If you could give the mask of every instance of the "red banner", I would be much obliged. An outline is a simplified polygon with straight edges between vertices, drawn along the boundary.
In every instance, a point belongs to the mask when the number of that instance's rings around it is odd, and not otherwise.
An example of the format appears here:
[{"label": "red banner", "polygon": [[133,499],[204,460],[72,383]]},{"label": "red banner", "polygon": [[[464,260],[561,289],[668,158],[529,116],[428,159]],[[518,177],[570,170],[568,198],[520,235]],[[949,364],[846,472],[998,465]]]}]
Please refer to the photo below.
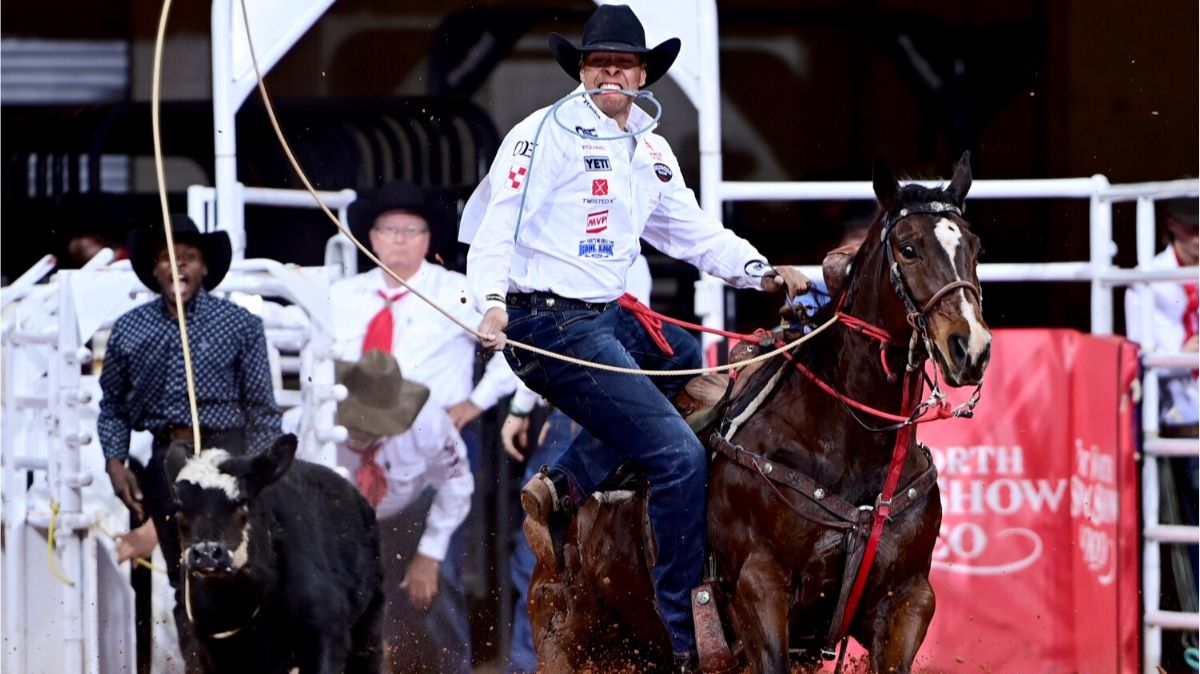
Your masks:
[{"label": "red banner", "polygon": [[944,515],[931,578],[937,597],[937,611],[916,663],[922,672],[1137,672],[1139,653],[1137,476],[1134,463],[1133,408],[1128,391],[1137,373],[1137,346],[1120,338],[1102,338],[1064,330],[999,330],[994,333],[992,363],[986,375],[983,399],[975,418],[922,425],[917,437],[931,448],[937,465]]}]

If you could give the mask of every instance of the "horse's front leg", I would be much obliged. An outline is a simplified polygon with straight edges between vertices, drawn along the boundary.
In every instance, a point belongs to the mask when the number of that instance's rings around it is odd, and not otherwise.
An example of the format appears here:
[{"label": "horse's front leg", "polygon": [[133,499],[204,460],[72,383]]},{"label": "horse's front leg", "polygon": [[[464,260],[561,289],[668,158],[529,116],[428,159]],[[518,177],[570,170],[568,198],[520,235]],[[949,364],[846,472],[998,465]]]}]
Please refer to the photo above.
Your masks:
[{"label": "horse's front leg", "polygon": [[732,605],[735,630],[743,642],[750,669],[755,674],[785,674],[789,671],[788,656],[788,601],[791,594],[792,574],[768,551],[759,549],[749,555],[742,566],[736,585]]},{"label": "horse's front leg", "polygon": [[891,590],[873,613],[877,618],[871,628],[872,633],[868,639],[872,669],[878,674],[909,674],[916,654],[925,637],[928,626],[933,616],[936,602],[933,590],[927,577],[912,577],[902,585]]}]

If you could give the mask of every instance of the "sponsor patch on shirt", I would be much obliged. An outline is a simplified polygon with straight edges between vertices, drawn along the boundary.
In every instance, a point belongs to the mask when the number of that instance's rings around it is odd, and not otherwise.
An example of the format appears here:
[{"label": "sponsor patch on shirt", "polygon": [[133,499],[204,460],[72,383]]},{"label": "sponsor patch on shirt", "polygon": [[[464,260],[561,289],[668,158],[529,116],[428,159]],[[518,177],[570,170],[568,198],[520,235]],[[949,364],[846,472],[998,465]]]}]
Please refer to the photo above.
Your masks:
[{"label": "sponsor patch on shirt", "polygon": [[584,142],[580,144],[580,149],[584,151],[607,151],[607,146],[600,144],[596,144]]},{"label": "sponsor patch on shirt", "polygon": [[597,234],[607,229],[607,222],[609,214],[609,210],[604,210],[588,213],[585,230],[589,234]]},{"label": "sponsor patch on shirt", "polygon": [[579,241],[579,252],[577,256],[594,259],[612,258],[614,249],[614,241],[601,238],[590,238]]},{"label": "sponsor patch on shirt", "polygon": [[597,133],[595,128],[586,128],[577,125],[575,128],[576,133],[588,137],[593,138],[597,138]]},{"label": "sponsor patch on shirt", "polygon": [[584,156],[585,170],[590,172],[597,171],[611,171],[611,167],[609,158],[605,156]]},{"label": "sponsor patch on shirt", "polygon": [[663,163],[656,163],[652,166],[657,177],[660,181],[665,183],[670,181],[673,177],[673,173],[670,167]]},{"label": "sponsor patch on shirt", "polygon": [[648,138],[644,138],[643,143],[649,154],[654,161],[662,161],[662,153],[655,150],[653,146],[650,142]]},{"label": "sponsor patch on shirt", "polygon": [[531,158],[533,154],[534,145],[531,141],[521,140],[514,145],[513,156]]},{"label": "sponsor patch on shirt", "polygon": [[750,260],[744,266],[744,271],[747,276],[760,277],[767,273],[771,268],[769,264],[763,260]]},{"label": "sponsor patch on shirt", "polygon": [[519,191],[525,180],[528,170],[527,166],[522,166],[518,164],[513,164],[510,168],[507,179],[508,181],[506,185],[510,190]]},{"label": "sponsor patch on shirt", "polygon": [[592,179],[592,196],[606,196],[608,193],[608,183],[607,179]]}]

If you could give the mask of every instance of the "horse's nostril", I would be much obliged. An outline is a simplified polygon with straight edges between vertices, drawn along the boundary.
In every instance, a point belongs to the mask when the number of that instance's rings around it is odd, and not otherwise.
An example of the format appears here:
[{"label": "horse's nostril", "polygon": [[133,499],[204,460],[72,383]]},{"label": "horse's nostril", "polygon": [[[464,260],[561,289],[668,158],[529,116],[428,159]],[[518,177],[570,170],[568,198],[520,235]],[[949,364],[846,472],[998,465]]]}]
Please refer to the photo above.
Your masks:
[{"label": "horse's nostril", "polygon": [[968,359],[968,340],[966,336],[959,333],[950,335],[949,342],[952,360],[960,366],[965,365]]}]

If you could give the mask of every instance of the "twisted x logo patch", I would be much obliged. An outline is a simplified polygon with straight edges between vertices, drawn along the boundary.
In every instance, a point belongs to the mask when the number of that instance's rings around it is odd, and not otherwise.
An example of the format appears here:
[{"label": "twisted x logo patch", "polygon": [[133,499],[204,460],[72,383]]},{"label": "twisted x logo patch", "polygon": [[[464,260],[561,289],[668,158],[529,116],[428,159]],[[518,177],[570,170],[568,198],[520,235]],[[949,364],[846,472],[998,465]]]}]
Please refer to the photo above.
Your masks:
[{"label": "twisted x logo patch", "polygon": [[607,179],[592,179],[592,196],[606,196],[608,193],[608,183]]}]

